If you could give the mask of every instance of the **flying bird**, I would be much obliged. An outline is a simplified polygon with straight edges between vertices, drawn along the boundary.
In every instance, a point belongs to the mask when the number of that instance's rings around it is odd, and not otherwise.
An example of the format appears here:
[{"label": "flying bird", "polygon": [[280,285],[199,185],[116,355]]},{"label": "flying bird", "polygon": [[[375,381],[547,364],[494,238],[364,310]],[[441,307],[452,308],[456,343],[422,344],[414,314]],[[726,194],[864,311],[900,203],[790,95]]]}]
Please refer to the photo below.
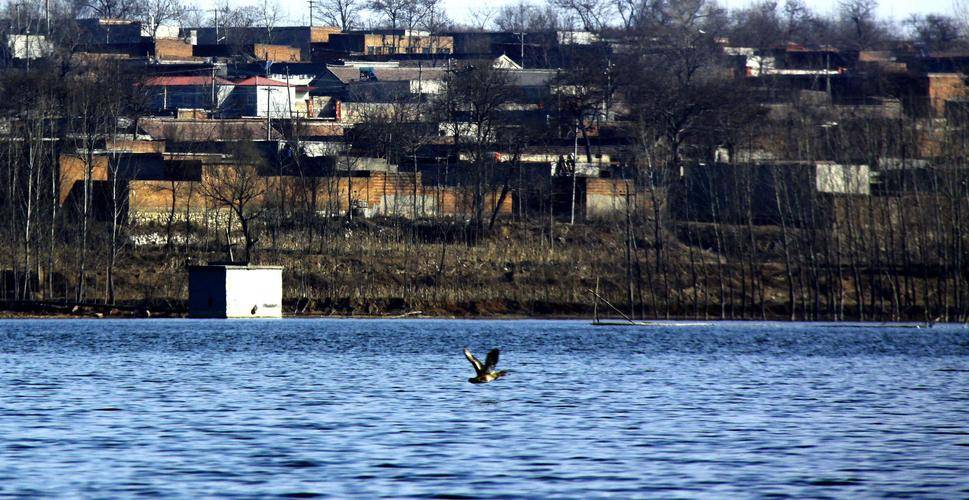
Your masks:
[{"label": "flying bird", "polygon": [[466,347],[463,352],[465,356],[475,369],[476,376],[468,379],[469,382],[475,384],[488,383],[506,375],[507,371],[503,370],[496,372],[495,368],[499,360],[499,349],[495,348],[488,352],[486,359],[484,364],[472,354],[470,350]]}]

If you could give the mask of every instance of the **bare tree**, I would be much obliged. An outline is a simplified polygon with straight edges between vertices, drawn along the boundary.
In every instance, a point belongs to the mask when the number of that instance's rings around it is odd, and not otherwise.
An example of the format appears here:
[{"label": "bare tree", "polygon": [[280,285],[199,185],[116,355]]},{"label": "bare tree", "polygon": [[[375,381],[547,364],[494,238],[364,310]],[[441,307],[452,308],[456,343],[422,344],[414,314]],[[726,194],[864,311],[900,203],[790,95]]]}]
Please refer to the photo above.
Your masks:
[{"label": "bare tree", "polygon": [[433,33],[437,33],[451,29],[453,22],[448,16],[444,5],[441,0],[426,0],[427,9],[425,14],[416,25],[427,32]]},{"label": "bare tree", "polygon": [[754,3],[750,7],[741,10],[733,16],[737,23],[730,32],[730,43],[741,46],[765,49],[787,41],[787,32],[777,2],[772,0],[764,0]]},{"label": "bare tree", "polygon": [[468,13],[467,17],[469,20],[471,28],[475,31],[485,31],[492,23],[498,12],[496,8],[490,5],[477,5],[473,4],[468,7]]},{"label": "bare tree", "polygon": [[406,21],[410,16],[409,12],[412,12],[417,9],[418,4],[418,0],[372,0],[367,7],[381,18],[383,23],[392,29],[407,28]]},{"label": "bare tree", "polygon": [[147,28],[151,38],[157,37],[159,28],[166,23],[181,20],[185,13],[186,7],[178,0],[145,0],[142,4],[142,6],[139,18]]},{"label": "bare tree", "polygon": [[963,35],[969,34],[969,1],[965,0],[953,0],[952,7],[953,15],[957,22]]},{"label": "bare tree", "polygon": [[70,131],[76,156],[83,161],[83,180],[79,211],[80,220],[78,225],[79,237],[77,259],[77,278],[75,298],[80,303],[85,297],[85,288],[88,266],[89,236],[93,202],[96,161],[95,151],[119,131],[120,121],[132,118],[138,108],[129,104],[139,101],[133,97],[136,87],[136,76],[117,62],[105,62],[86,67],[81,67],[69,78],[70,98],[67,110],[71,114]]},{"label": "bare tree", "polygon": [[246,35],[247,30],[235,30],[231,28],[251,28],[259,25],[261,15],[258,8],[254,6],[247,6],[235,7],[230,3],[226,1],[216,5],[213,12],[212,22],[216,28],[218,36],[217,43],[221,44],[239,46],[252,43],[259,40],[253,40],[251,36]]},{"label": "bare tree", "polygon": [[360,23],[360,18],[364,11],[364,4],[363,0],[321,0],[318,5],[318,10],[314,11],[314,17],[320,20],[328,25],[340,28],[344,32],[352,30],[358,27]]},{"label": "bare tree", "polygon": [[262,160],[251,142],[239,141],[233,149],[234,154],[230,164],[217,166],[218,170],[205,173],[201,186],[201,193],[215,204],[217,208],[226,210],[239,221],[242,234],[245,241],[245,258],[247,262],[251,261],[258,241],[257,224],[266,209],[263,199],[266,193],[266,184],[259,171]]},{"label": "bare tree", "polygon": [[215,19],[210,20],[209,17],[210,10],[206,10],[196,5],[188,6],[183,6],[180,16],[177,20],[182,27],[200,27],[204,26],[208,23],[212,23]]},{"label": "bare tree", "polygon": [[563,10],[574,13],[578,17],[582,24],[582,28],[587,31],[598,32],[607,27],[614,12],[614,4],[608,0],[553,0],[550,2]]},{"label": "bare tree", "polygon": [[961,38],[961,30],[958,19],[949,16],[934,14],[925,15],[913,14],[904,21],[904,25],[911,31],[911,35],[914,41],[920,44],[926,49],[932,51],[943,51],[957,48],[964,42]]},{"label": "bare tree", "polygon": [[878,0],[842,0],[839,4],[839,14],[842,27],[842,34],[845,43],[856,49],[867,49],[875,47],[887,37],[884,27],[877,17]]},{"label": "bare tree", "polygon": [[501,118],[501,111],[516,98],[508,72],[493,68],[486,60],[451,71],[447,79],[446,92],[438,102],[439,113],[450,125],[449,134],[460,154],[465,156],[468,166],[468,176],[472,193],[472,217],[475,237],[479,237],[484,231],[485,199],[490,189],[495,160],[492,150],[505,124]]},{"label": "bare tree", "polygon": [[533,31],[555,30],[559,23],[556,11],[546,8],[542,8],[530,3],[521,1],[516,4],[510,4],[502,6],[494,19],[494,23],[499,30],[517,33]]},{"label": "bare tree", "polygon": [[136,18],[144,11],[144,2],[140,0],[76,0],[75,8],[78,13],[83,16],[106,18],[110,18],[131,19]]},{"label": "bare tree", "polygon": [[273,31],[282,19],[282,13],[279,5],[276,0],[263,0],[262,4],[257,7],[257,18],[260,25],[266,29],[266,43],[273,43]]}]

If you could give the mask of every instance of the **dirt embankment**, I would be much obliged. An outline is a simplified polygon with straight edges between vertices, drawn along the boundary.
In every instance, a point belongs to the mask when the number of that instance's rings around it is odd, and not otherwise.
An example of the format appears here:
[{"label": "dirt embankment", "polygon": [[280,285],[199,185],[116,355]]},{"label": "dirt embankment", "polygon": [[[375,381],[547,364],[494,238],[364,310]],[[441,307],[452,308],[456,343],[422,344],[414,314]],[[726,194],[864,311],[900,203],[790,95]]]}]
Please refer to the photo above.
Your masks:
[{"label": "dirt embankment", "polygon": [[[825,270],[815,294],[802,263],[793,288],[778,245],[758,246],[756,261],[743,253],[718,255],[695,234],[685,240],[667,232],[658,246],[640,226],[629,240],[622,221],[583,225],[522,223],[502,222],[476,240],[463,223],[415,223],[390,220],[367,220],[350,224],[339,222],[307,229],[262,230],[254,263],[284,265],[284,313],[294,316],[429,317],[505,317],[592,318],[593,311],[592,289],[625,313],[638,318],[699,319],[855,319],[855,283],[867,284],[867,275]],[[0,303],[0,317],[180,317],[186,315],[188,265],[226,259],[224,235],[199,228],[168,246],[163,228],[140,227],[135,234],[152,238],[138,238],[121,253],[115,273],[113,305],[108,305],[103,251],[93,250],[89,258],[97,263],[87,275],[83,304],[75,304],[74,255],[67,252],[58,259],[64,266],[35,293],[34,301]],[[891,302],[869,292],[863,320],[923,319],[927,312],[918,304],[904,308],[892,317]],[[931,284],[931,277],[912,275],[910,285],[914,290]],[[600,301],[600,314],[618,317]],[[756,236],[771,242],[771,233]],[[790,292],[798,293],[792,302]]]}]

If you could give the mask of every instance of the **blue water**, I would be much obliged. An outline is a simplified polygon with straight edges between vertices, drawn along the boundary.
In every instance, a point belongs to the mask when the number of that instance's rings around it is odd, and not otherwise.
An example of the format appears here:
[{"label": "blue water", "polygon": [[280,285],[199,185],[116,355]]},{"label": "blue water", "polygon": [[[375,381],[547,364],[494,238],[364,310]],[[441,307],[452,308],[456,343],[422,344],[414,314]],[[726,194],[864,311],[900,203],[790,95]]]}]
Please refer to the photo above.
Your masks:
[{"label": "blue water", "polygon": [[[0,321],[0,495],[110,497],[142,495],[263,497],[272,495],[588,497],[864,496],[969,497],[969,328],[942,325],[926,329],[772,323],[730,323],[699,327],[592,327],[583,322],[294,320],[262,321],[126,320]],[[486,386],[467,383],[473,371],[460,352],[466,344],[482,357],[491,346],[503,349],[499,368],[511,369],[511,375]]]}]

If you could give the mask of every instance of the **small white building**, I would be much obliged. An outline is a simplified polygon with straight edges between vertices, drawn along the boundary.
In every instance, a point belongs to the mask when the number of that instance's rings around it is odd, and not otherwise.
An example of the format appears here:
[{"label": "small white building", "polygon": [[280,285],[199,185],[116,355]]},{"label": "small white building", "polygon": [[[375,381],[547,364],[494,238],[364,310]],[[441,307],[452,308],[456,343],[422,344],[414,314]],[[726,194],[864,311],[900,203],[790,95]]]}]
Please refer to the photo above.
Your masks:
[{"label": "small white building", "polygon": [[230,99],[229,112],[243,116],[252,116],[278,118],[289,118],[296,115],[297,101],[296,86],[256,75],[235,83]]},{"label": "small white building", "polygon": [[282,318],[282,266],[262,266],[239,264],[211,264],[207,265],[189,267],[189,316],[195,318]]}]

